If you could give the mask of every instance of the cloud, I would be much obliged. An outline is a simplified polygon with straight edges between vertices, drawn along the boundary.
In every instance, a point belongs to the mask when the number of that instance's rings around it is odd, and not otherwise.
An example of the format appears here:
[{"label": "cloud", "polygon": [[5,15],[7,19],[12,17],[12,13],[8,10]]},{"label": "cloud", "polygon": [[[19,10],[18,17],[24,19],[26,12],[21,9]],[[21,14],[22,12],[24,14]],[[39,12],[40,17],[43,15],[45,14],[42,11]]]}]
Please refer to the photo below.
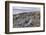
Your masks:
[{"label": "cloud", "polygon": [[15,6],[14,8],[13,6],[13,14],[15,14],[27,12],[33,12],[37,11],[38,13],[40,10],[40,8],[32,7],[19,7]]}]

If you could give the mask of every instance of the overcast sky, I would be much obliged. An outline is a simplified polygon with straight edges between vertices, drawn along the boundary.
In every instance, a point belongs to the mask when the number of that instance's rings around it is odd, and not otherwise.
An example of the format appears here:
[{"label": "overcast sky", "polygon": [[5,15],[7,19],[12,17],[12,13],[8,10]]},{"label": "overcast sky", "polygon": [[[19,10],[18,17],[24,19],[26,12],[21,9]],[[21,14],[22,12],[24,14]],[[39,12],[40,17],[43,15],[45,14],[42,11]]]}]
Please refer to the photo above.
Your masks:
[{"label": "overcast sky", "polygon": [[33,12],[37,11],[38,13],[40,10],[40,8],[32,7],[19,7],[15,6],[14,8],[13,6],[13,14],[15,14],[27,12]]}]

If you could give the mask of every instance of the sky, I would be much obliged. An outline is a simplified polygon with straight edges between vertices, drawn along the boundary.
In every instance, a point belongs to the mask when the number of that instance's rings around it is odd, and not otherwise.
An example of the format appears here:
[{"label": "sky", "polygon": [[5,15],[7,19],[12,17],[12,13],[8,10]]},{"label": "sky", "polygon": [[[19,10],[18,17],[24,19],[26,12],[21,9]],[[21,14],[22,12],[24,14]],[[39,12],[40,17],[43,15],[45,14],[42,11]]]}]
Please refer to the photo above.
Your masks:
[{"label": "sky", "polygon": [[39,12],[40,10],[40,8],[32,7],[19,7],[15,6],[14,8],[13,6],[13,14],[15,14],[27,12],[27,13],[30,12],[35,12],[35,11]]}]

